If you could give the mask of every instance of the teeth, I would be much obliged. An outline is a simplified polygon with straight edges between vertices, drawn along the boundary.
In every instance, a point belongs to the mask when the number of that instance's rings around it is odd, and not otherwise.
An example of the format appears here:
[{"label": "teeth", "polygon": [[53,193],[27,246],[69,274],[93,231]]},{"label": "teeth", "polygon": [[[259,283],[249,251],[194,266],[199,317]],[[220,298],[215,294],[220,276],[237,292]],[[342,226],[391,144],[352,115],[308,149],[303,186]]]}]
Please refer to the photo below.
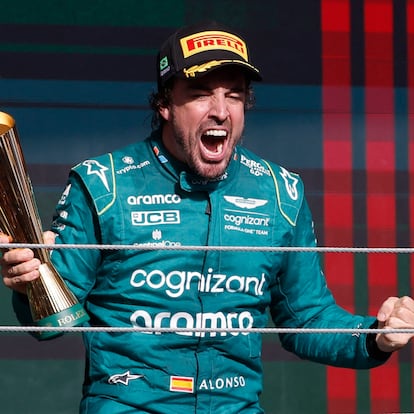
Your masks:
[{"label": "teeth", "polygon": [[224,130],[210,130],[206,131],[205,135],[210,136],[223,137],[227,135],[227,132]]}]

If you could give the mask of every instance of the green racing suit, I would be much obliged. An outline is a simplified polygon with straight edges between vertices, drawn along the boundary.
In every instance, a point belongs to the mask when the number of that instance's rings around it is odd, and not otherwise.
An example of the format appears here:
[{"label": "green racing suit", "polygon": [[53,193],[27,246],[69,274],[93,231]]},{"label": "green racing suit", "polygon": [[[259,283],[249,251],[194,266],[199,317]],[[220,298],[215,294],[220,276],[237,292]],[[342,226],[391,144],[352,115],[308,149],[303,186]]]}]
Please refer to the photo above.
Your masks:
[{"label": "green racing suit", "polygon": [[[81,413],[245,413],[262,413],[258,399],[262,389],[261,335],[247,329],[268,327],[268,309],[276,327],[284,328],[369,328],[376,318],[351,315],[336,304],[328,288],[315,251],[284,251],[265,247],[316,247],[313,225],[300,177],[275,164],[268,163],[241,146],[237,147],[225,174],[214,181],[206,181],[194,175],[168,154],[162,144],[158,133],[154,132],[147,140],[80,163],[72,169],[67,186],[57,205],[57,213],[51,229],[58,234],[57,243],[76,244],[132,245],[134,249],[55,249],[52,258],[57,269],[89,314],[91,326],[121,327],[172,328],[176,332],[87,332],[83,334],[86,351],[86,371],[81,408]],[[331,365],[354,368],[369,368],[382,364],[386,358],[373,346],[371,351],[365,334],[284,333],[280,335],[282,346],[302,358]],[[21,321],[27,323],[27,306],[21,295],[15,294],[14,304]],[[235,249],[207,248],[231,246]],[[187,245],[197,248],[179,249]]]}]

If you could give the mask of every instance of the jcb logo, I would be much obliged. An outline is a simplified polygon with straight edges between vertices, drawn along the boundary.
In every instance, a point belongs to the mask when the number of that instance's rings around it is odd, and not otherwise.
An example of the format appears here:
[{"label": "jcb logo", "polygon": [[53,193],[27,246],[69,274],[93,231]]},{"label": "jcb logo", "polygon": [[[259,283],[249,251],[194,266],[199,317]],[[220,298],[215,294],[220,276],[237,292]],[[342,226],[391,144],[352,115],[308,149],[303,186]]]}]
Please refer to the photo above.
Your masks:
[{"label": "jcb logo", "polygon": [[165,224],[180,224],[180,210],[164,210],[162,211],[153,211],[131,212],[131,218],[132,224],[136,226],[145,226]]}]

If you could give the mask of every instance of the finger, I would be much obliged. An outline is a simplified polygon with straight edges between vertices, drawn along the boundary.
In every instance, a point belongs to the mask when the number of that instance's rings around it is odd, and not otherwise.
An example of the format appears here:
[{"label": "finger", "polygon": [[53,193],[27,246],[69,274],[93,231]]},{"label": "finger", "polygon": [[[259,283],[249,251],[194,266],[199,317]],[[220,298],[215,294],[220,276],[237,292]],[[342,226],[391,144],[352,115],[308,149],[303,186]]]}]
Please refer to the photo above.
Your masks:
[{"label": "finger", "polygon": [[0,230],[0,243],[10,243],[12,240],[11,236],[8,235],[3,233]]},{"label": "finger", "polygon": [[395,297],[390,297],[382,304],[377,314],[377,317],[378,321],[384,323],[390,316],[394,309],[396,303],[398,302],[399,298]]},{"label": "finger", "polygon": [[[0,231],[0,243],[2,244],[11,243],[12,241],[12,237],[5,234]],[[7,250],[3,248],[1,249],[0,250],[0,258],[2,253],[3,254]]]},{"label": "finger", "polygon": [[20,278],[7,278],[9,279],[4,279],[4,285],[9,288],[20,293],[26,294],[27,293],[26,290],[27,283],[23,282]]},{"label": "finger", "polygon": [[413,306],[412,299],[407,297],[403,297],[398,300],[390,317],[388,318],[386,323],[387,327],[398,329],[399,328],[408,328],[406,329],[414,328],[414,310]]},{"label": "finger", "polygon": [[[392,352],[405,346],[412,338],[414,334],[400,333],[387,333],[387,328],[385,328],[383,333],[377,335],[377,343],[380,349],[386,352]],[[405,326],[401,328],[406,328]]]},{"label": "finger", "polygon": [[55,242],[56,236],[57,236],[54,232],[50,231],[45,231],[43,235],[44,243],[47,244],[54,244]]},{"label": "finger", "polygon": [[411,297],[406,296],[400,298],[393,303],[393,307],[391,312],[386,319],[383,324],[387,327],[396,329],[401,328],[410,328],[414,327],[414,302]]},{"label": "finger", "polygon": [[399,306],[403,309],[405,309],[413,313],[414,313],[414,299],[408,296],[404,296],[400,298],[398,302]]},{"label": "finger", "polygon": [[12,265],[31,260],[34,258],[34,254],[32,250],[28,248],[16,248],[18,249],[13,249],[8,251],[3,254],[3,260],[2,258],[3,263],[9,266]]},{"label": "finger", "polygon": [[11,277],[7,277],[3,278],[4,285],[9,288],[18,292],[26,294],[27,284],[32,281],[38,278],[40,273],[36,270],[34,270],[34,271],[26,273],[25,274],[21,276]]},{"label": "finger", "polygon": [[11,275],[11,274],[4,277],[3,279],[6,286],[14,289],[16,285],[24,285],[38,278],[39,276],[39,271],[37,270],[32,270],[34,271],[27,272],[21,275],[15,276]]},{"label": "finger", "polygon": [[39,276],[39,272],[40,260],[36,258],[31,259],[31,260],[10,265],[6,267],[6,271],[4,277],[12,279],[16,279],[15,282],[20,283],[31,281]]},{"label": "finger", "polygon": [[34,280],[40,276],[39,269],[40,261],[36,258],[26,262],[17,265],[13,265],[3,266],[2,269],[3,282],[5,286],[21,293],[26,293],[26,287],[27,283]]}]

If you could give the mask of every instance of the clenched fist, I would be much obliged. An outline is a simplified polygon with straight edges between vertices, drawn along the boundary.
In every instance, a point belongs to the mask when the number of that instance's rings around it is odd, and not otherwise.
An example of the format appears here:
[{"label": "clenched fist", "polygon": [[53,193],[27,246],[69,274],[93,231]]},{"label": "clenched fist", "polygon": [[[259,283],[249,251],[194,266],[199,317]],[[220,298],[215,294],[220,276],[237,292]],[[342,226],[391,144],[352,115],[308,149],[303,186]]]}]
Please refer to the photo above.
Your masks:
[{"label": "clenched fist", "polygon": [[377,315],[378,323],[378,328],[384,328],[384,333],[378,333],[376,339],[379,349],[385,352],[391,352],[399,349],[406,345],[414,336],[414,333],[386,333],[386,329],[414,329],[414,300],[407,296],[399,298],[397,297],[390,297],[383,303]]},{"label": "clenched fist", "polygon": [[[4,285],[12,289],[21,293],[26,293],[26,283],[31,281],[39,277],[39,273],[38,269],[40,265],[39,259],[35,258],[32,250],[28,248],[17,248],[19,249],[3,250],[3,254],[0,260],[1,272]],[[55,234],[49,231],[44,233],[44,240],[46,244],[53,244],[55,239]],[[0,243],[3,244],[8,243],[12,241],[9,236],[0,233]]]}]

